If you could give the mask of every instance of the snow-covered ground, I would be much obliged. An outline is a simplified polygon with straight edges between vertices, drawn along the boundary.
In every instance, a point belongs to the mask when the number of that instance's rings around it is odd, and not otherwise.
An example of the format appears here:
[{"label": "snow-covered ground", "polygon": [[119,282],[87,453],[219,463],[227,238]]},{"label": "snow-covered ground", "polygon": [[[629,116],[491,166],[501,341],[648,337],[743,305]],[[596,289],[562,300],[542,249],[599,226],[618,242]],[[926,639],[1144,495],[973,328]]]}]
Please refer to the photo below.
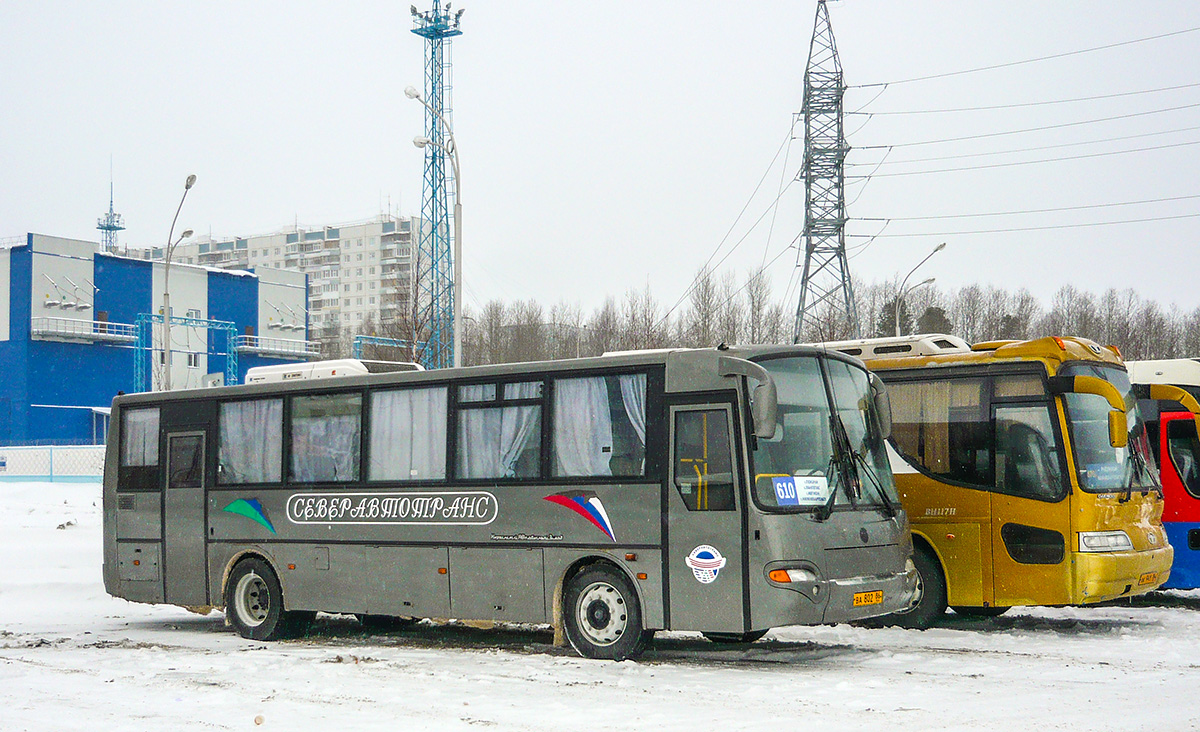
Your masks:
[{"label": "snow-covered ground", "polygon": [[944,730],[1182,730],[1200,728],[1200,592],[1169,595],[1148,606],[1080,609],[1017,609],[996,620],[955,620],[928,632],[843,626],[781,629],[745,649],[724,650],[693,634],[661,634],[642,659],[618,663],[587,661],[553,645],[547,629],[518,627],[491,629],[425,625],[385,634],[367,634],[352,618],[319,617],[316,632],[303,640],[275,643],[246,642],[225,626],[219,612],[202,618],[177,608],[139,605],[108,597],[102,587],[99,485],[0,484],[0,731],[20,730],[594,730],[863,729]]}]

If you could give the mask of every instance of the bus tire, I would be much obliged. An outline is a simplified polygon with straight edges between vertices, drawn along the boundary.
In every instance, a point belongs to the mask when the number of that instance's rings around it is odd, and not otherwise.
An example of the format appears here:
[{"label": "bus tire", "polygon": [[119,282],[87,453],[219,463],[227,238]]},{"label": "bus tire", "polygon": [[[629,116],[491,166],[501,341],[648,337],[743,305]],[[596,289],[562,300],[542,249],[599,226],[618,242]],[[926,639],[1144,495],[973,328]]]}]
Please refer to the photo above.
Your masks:
[{"label": "bus tire", "polygon": [[914,551],[912,558],[918,573],[917,591],[918,597],[916,604],[908,610],[893,615],[889,618],[895,626],[924,630],[931,627],[942,618],[947,609],[946,581],[938,561],[928,549],[919,548]]},{"label": "bus tire", "polygon": [[705,638],[714,643],[733,644],[749,644],[757,641],[764,637],[769,630],[764,629],[760,630],[741,633],[727,632],[707,632],[701,633]]},{"label": "bus tire", "polygon": [[596,659],[621,660],[634,657],[640,653],[646,640],[642,622],[640,606],[634,587],[623,573],[604,565],[593,565],[576,574],[567,582],[564,592],[564,624],[567,638],[573,648],[583,657]]},{"label": "bus tire", "polygon": [[242,637],[253,640],[270,641],[296,636],[306,631],[316,613],[286,612],[283,606],[283,596],[281,585],[275,572],[265,561],[255,557],[250,557],[240,561],[233,569],[226,586],[225,607],[228,619]]},{"label": "bus tire", "polygon": [[980,618],[991,618],[1000,616],[1010,609],[1007,607],[996,607],[992,606],[988,607],[972,606],[955,606],[951,608],[957,614],[965,617]]}]

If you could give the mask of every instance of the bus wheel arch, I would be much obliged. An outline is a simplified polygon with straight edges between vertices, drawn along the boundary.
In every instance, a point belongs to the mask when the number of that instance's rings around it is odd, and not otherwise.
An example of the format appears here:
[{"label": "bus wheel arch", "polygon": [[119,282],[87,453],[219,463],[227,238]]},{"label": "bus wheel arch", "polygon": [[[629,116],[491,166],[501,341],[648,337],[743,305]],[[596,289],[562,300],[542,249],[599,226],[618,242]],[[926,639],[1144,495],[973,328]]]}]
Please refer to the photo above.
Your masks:
[{"label": "bus wheel arch", "polygon": [[942,618],[948,607],[948,597],[946,576],[943,562],[930,542],[923,535],[913,532],[913,554],[912,559],[918,571],[918,598],[916,603],[910,610],[890,616],[895,624],[904,627],[923,630],[931,627]]},{"label": "bus wheel arch", "polygon": [[556,644],[564,639],[583,657],[621,661],[638,655],[653,633],[644,628],[644,603],[636,583],[631,575],[617,563],[605,558],[584,557],[571,564],[556,584],[553,611]]},{"label": "bus wheel arch", "polygon": [[224,572],[221,594],[227,625],[232,625],[244,638],[256,640],[275,640],[303,635],[315,616],[313,612],[286,610],[282,582],[277,569],[264,552],[248,549],[237,553],[228,563]]}]

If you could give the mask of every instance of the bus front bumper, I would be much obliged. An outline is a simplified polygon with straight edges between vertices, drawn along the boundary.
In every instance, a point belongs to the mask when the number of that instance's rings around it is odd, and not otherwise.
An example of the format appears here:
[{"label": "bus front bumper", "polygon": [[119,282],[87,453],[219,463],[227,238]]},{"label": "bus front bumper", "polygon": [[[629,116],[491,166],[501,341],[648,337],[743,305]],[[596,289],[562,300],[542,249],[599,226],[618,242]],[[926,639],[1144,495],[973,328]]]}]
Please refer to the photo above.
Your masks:
[{"label": "bus front bumper", "polygon": [[1174,553],[1172,546],[1167,546],[1147,551],[1097,553],[1073,552],[1072,557],[1075,564],[1075,575],[1073,591],[1075,604],[1088,604],[1141,594],[1155,590],[1169,579]]},{"label": "bus front bumper", "polygon": [[916,591],[918,576],[916,569],[910,563],[903,572],[881,576],[856,577],[828,580],[821,583],[828,598],[823,619],[825,623],[849,622],[889,614],[908,609],[911,605]]}]

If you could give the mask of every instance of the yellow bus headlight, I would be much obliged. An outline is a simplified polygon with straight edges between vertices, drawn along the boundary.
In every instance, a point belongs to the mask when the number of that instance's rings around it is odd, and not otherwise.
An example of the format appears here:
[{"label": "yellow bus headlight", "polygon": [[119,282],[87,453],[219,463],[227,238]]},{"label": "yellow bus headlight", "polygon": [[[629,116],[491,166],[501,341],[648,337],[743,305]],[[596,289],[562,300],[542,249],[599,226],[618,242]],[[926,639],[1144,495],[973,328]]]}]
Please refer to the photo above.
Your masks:
[{"label": "yellow bus headlight", "polygon": [[1079,532],[1079,552],[1105,552],[1132,551],[1133,545],[1128,535],[1123,531],[1099,531],[1095,532]]}]

